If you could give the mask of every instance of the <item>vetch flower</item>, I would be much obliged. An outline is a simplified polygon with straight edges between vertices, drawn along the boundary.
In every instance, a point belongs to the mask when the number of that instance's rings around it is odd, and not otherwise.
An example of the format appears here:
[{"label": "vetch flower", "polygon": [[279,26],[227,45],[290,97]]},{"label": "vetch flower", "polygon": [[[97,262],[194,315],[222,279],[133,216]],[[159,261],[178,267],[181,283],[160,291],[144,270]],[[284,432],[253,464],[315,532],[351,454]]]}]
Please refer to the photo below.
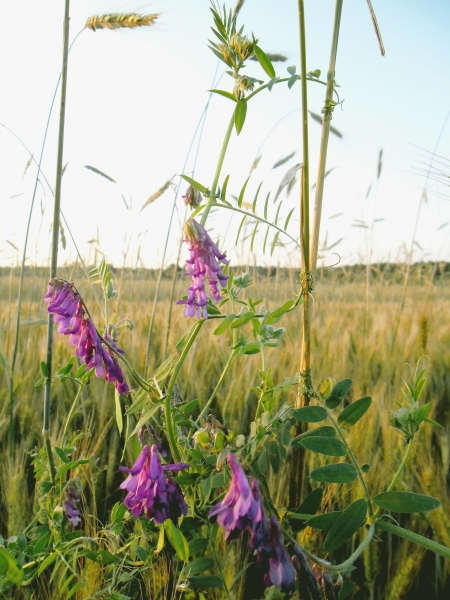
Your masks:
[{"label": "vetch flower", "polygon": [[76,347],[75,354],[86,364],[89,369],[95,368],[95,373],[98,378],[105,377],[106,381],[113,382],[119,393],[129,393],[129,387],[125,380],[123,372],[113,351],[103,342],[105,341],[121,354],[125,354],[123,350],[118,347],[117,342],[108,332],[102,340],[91,319],[85,313],[83,302],[73,283],[54,278],[50,281],[47,292],[44,297],[44,301],[48,302],[47,312],[54,314],[54,321],[59,324],[58,332],[69,336],[69,344]]},{"label": "vetch flower", "polygon": [[275,516],[271,515],[270,524],[269,542],[267,546],[261,548],[258,552],[258,564],[264,563],[267,559],[268,565],[268,569],[265,575],[264,580],[266,587],[274,585],[281,589],[282,592],[289,593],[292,591],[295,579],[295,570],[292,562],[281,539],[281,532],[279,524]]},{"label": "vetch flower", "polygon": [[254,548],[263,541],[264,533],[264,515],[259,494],[259,489],[256,481],[250,485],[234,454],[230,453],[228,456],[228,462],[233,474],[229,490],[225,498],[216,505],[209,513],[209,517],[217,516],[217,521],[225,530],[225,538],[230,540],[238,538],[244,530],[248,530],[252,532],[252,536],[250,542],[250,547]]},{"label": "vetch flower", "polygon": [[209,513],[209,517],[217,516],[217,521],[225,530],[225,539],[230,540],[238,538],[246,530],[251,532],[249,547],[257,552],[257,566],[264,574],[264,582],[267,588],[273,584],[289,595],[292,590],[295,579],[295,570],[291,560],[281,539],[281,532],[279,524],[275,516],[271,516],[268,523],[264,513],[257,480],[248,481],[234,454],[230,453],[227,458],[233,474],[229,489],[224,499],[217,504]]},{"label": "vetch flower", "polygon": [[155,524],[160,524],[169,518],[176,524],[181,516],[187,514],[187,506],[180,488],[177,482],[166,473],[171,472],[176,472],[190,467],[183,463],[162,465],[158,455],[157,447],[154,443],[150,449],[148,445],[144,447],[132,468],[120,467],[121,470],[129,474],[126,480],[120,485],[120,489],[126,489],[128,493],[124,501],[125,504],[135,517],[140,517],[145,514],[148,519],[154,518]]},{"label": "vetch flower", "polygon": [[202,200],[202,196],[200,192],[195,188],[191,184],[187,189],[185,193],[182,197],[186,206],[189,206],[192,210],[196,208],[201,205]]},{"label": "vetch flower", "polygon": [[223,288],[229,276],[223,274],[219,263],[228,264],[225,253],[221,254],[218,248],[202,225],[198,223],[193,219],[189,219],[184,226],[184,235],[190,251],[190,257],[186,262],[186,275],[191,276],[191,283],[186,300],[179,300],[177,304],[186,304],[185,316],[193,317],[197,314],[199,318],[208,318],[206,305],[208,300],[208,296],[205,290],[205,276],[209,280],[209,292],[217,303],[220,299],[220,292],[218,288],[218,282]]},{"label": "vetch flower", "polygon": [[63,502],[64,511],[70,523],[71,523],[76,527],[81,520],[80,513],[77,505],[78,505],[81,499],[81,485],[78,479],[74,479],[67,483],[64,489],[65,498]]}]

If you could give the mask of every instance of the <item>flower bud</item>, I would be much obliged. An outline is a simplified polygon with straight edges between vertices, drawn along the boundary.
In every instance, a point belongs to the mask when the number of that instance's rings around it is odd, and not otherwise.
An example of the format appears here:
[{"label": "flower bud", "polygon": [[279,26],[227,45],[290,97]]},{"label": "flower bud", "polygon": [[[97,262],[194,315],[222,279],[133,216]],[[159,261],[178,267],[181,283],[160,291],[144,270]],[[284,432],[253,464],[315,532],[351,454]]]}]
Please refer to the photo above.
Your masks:
[{"label": "flower bud", "polygon": [[195,188],[191,184],[187,189],[185,193],[182,197],[186,206],[188,206],[193,210],[201,205],[202,200],[202,196],[200,192]]}]

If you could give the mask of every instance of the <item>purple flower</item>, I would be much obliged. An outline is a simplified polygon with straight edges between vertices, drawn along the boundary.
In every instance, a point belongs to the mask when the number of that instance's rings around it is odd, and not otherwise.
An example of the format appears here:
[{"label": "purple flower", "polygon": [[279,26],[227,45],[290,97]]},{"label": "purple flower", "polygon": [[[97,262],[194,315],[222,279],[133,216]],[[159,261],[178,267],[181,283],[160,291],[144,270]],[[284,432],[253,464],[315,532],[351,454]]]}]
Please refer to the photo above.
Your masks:
[{"label": "purple flower", "polygon": [[172,471],[176,472],[190,467],[188,464],[180,463],[161,466],[156,445],[152,445],[151,449],[147,444],[142,450],[134,465],[131,469],[120,467],[121,470],[129,474],[126,480],[121,484],[119,488],[129,490],[124,502],[135,517],[140,517],[144,514],[149,519],[154,518],[155,524],[160,524],[169,518],[177,525],[180,516],[187,514],[187,506],[180,488],[177,482],[165,473]]},{"label": "purple flower", "polygon": [[225,539],[230,540],[238,538],[244,530],[249,530],[251,534],[249,545],[251,549],[257,550],[257,565],[264,574],[264,582],[266,586],[275,585],[288,595],[292,591],[295,578],[295,569],[281,540],[281,533],[279,523],[273,515],[268,523],[265,516],[259,490],[259,485],[256,480],[248,481],[234,454],[230,453],[227,458],[233,474],[227,495],[210,512],[210,517],[217,516],[217,521],[225,530]]},{"label": "purple flower", "polygon": [[[115,383],[116,389],[121,393],[128,393],[129,389],[120,366],[114,353],[109,347],[105,346],[98,332],[90,318],[84,316],[83,302],[73,283],[53,278],[49,283],[48,289],[43,300],[49,303],[47,310],[54,315],[54,321],[58,323],[58,332],[69,336],[69,344],[76,347],[75,354],[86,364],[89,369],[95,368],[95,373],[98,378],[105,377],[106,381]],[[121,354],[125,352],[119,348],[115,339],[106,334],[104,339]]]},{"label": "purple flower", "polygon": [[259,495],[259,490],[257,482],[253,482],[251,487],[234,454],[230,453],[228,456],[228,462],[233,474],[229,490],[225,498],[216,505],[210,512],[210,517],[217,516],[217,521],[225,530],[225,538],[230,540],[238,538],[244,530],[250,530],[252,533],[250,544],[253,549],[263,540],[264,518],[264,514]]},{"label": "purple flower", "polygon": [[266,587],[274,585],[281,589],[282,592],[288,593],[292,591],[295,579],[295,570],[291,560],[281,540],[281,533],[279,524],[275,516],[271,515],[270,526],[269,543],[258,550],[258,563],[264,569],[263,565],[268,563],[268,568],[264,580]]},{"label": "purple flower", "polygon": [[184,226],[185,241],[187,242],[190,252],[190,257],[186,262],[186,275],[191,276],[191,284],[189,288],[187,300],[179,300],[177,304],[186,304],[185,316],[193,317],[197,314],[199,318],[208,318],[206,305],[208,300],[208,296],[205,290],[205,275],[208,279],[209,285],[209,292],[217,303],[220,299],[220,292],[218,288],[218,281],[223,288],[229,276],[223,274],[219,262],[226,265],[228,261],[225,254],[221,254],[209,235],[202,225],[198,223],[193,219],[189,219]]},{"label": "purple flower", "polygon": [[81,483],[76,479],[68,482],[64,489],[65,498],[63,502],[64,511],[70,523],[71,523],[76,527],[81,520],[80,517],[80,512],[77,506],[82,498],[80,497],[81,491]]}]

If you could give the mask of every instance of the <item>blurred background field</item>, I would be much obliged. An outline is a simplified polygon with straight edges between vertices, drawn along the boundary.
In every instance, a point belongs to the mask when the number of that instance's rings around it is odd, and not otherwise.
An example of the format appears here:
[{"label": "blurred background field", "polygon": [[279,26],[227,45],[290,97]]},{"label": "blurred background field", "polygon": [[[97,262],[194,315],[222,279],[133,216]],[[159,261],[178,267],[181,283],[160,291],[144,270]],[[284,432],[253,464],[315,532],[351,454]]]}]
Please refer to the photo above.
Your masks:
[{"label": "blurred background field", "polygon": [[[386,488],[398,465],[405,447],[401,435],[389,425],[389,413],[402,400],[401,377],[410,377],[406,363],[414,367],[419,358],[426,354],[427,380],[424,402],[433,402],[431,416],[445,428],[423,427],[420,442],[399,486],[438,497],[443,507],[414,518],[414,530],[450,547],[449,457],[450,387],[450,264],[425,263],[412,266],[404,308],[400,315],[404,273],[403,265],[348,266],[319,271],[315,277],[313,331],[313,380],[316,385],[329,376],[337,380],[350,376],[354,381],[350,400],[371,394],[374,400],[368,417],[351,430],[350,444],[361,462],[370,463],[372,493]],[[2,367],[0,394],[1,495],[0,504],[0,535],[7,536],[21,532],[32,516],[34,482],[30,453],[41,444],[43,389],[33,387],[41,375],[39,364],[45,357],[46,308],[42,300],[47,284],[47,268],[26,268],[19,347],[15,380],[15,465],[12,471],[6,458],[8,429],[8,369],[14,341],[19,269],[0,270],[0,363]],[[387,538],[372,545],[358,563],[356,599],[445,598],[449,592],[449,568],[441,558],[412,547],[405,541]],[[82,392],[71,427],[86,434],[81,443],[86,454],[97,454],[99,470],[86,497],[87,511],[105,523],[113,504],[124,496],[118,487],[123,478],[119,470],[124,445],[116,427],[113,389],[102,380],[95,380]],[[113,275],[118,297],[111,301],[112,322],[128,317],[136,324],[133,331],[121,330],[120,345],[135,368],[144,373],[149,328],[158,273],[151,270],[115,269]],[[257,399],[249,389],[259,384],[257,373],[262,356],[245,356],[234,362],[217,394],[210,411],[235,434],[248,434]],[[199,399],[201,407],[207,401],[230,353],[221,337],[214,337],[215,321],[206,324],[179,377],[180,396],[185,400]],[[167,329],[174,266],[164,271],[150,350],[149,375],[164,359],[166,341],[169,355],[190,324],[181,306],[173,305],[171,328]],[[261,298],[270,310],[298,292],[298,269],[249,267],[254,284],[245,291],[253,298]],[[298,372],[299,350],[295,341],[300,328],[301,310],[286,315],[279,324],[288,328],[281,348],[267,351],[267,363],[272,367],[275,384]],[[69,380],[53,384],[51,440],[58,447],[64,425],[75,395],[76,386]],[[75,281],[97,323],[101,323],[99,310],[80,267],[61,267],[59,276]],[[288,487],[285,464],[278,475],[268,474],[275,504],[282,507]],[[55,367],[63,367],[72,354],[66,338],[55,335]],[[322,533],[306,528],[301,535],[305,546],[320,552]],[[180,267],[176,272],[175,300],[186,293],[187,282]],[[326,486],[324,510],[337,510],[332,484]],[[238,554],[238,548],[228,555],[228,569],[232,578]],[[309,468],[317,467],[318,455],[309,453]],[[358,492],[353,488],[348,488],[349,500]],[[280,400],[292,403],[293,392]],[[407,515],[400,525],[411,520]]]}]

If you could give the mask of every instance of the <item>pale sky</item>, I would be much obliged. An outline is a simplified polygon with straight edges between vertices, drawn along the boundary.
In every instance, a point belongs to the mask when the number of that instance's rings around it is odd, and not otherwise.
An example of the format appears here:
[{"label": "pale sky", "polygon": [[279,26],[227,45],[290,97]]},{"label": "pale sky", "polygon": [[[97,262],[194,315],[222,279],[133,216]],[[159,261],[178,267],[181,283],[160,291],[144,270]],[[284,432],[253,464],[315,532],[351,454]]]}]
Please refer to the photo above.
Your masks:
[{"label": "pale sky", "polygon": [[[95,13],[137,10],[160,13],[157,25],[140,32],[83,31],[70,52],[64,160],[68,165],[63,179],[62,208],[83,257],[93,259],[93,244],[87,241],[99,238],[98,247],[115,266],[121,266],[126,252],[128,266],[135,266],[138,254],[144,266],[159,267],[174,196],[172,189],[140,213],[144,201],[176,173],[181,173],[195,129],[207,101],[218,61],[207,47],[211,22],[208,0],[153,0],[145,5],[111,0],[72,0],[70,39],[83,29],[87,17]],[[327,168],[335,168],[326,180],[321,240],[339,252],[343,263],[360,262],[371,252],[372,260],[404,260],[404,249],[410,246],[425,177],[418,172],[427,169],[432,151],[450,159],[450,54],[449,50],[450,4],[447,0],[373,0],[387,55],[381,56],[365,0],[344,0],[336,73],[342,107],[336,107],[332,123],[345,137],[330,139]],[[63,0],[0,0],[0,123],[16,133],[38,159],[50,104],[61,65]],[[300,83],[289,90],[284,83],[258,95],[249,104],[247,119],[240,137],[233,136],[220,181],[230,173],[229,193],[237,195],[260,148],[262,158],[248,185],[246,199],[251,202],[259,182],[263,181],[261,197],[275,190],[288,167],[302,161]],[[23,176],[29,155],[13,135],[0,125],[0,265],[14,264],[21,257],[36,170],[32,164]],[[286,76],[286,66],[300,65],[296,0],[246,0],[238,18],[248,34],[254,33],[265,52],[286,54],[288,62],[275,64],[277,75]],[[428,181],[428,198],[421,209],[414,259],[450,259],[450,202],[441,196],[449,193],[446,184]],[[185,172],[191,175],[195,163],[195,178],[209,187],[233,105],[217,95],[211,101],[199,148],[195,142]],[[320,69],[326,79],[334,8],[333,0],[306,0],[308,70]],[[39,186],[31,222],[28,264],[48,261],[53,199],[45,185]],[[237,250],[233,247],[240,218],[215,212],[208,226],[234,263],[249,259],[249,239]],[[59,105],[57,101],[52,117],[42,169],[54,187]],[[277,249],[272,259],[261,252],[262,236],[255,246],[257,262],[300,264],[296,250]],[[185,206],[179,196],[166,263],[174,262]],[[321,126],[310,120],[311,181],[315,180]],[[309,84],[309,109],[320,114],[325,87]],[[66,230],[67,248],[60,251],[60,263],[74,260],[77,255]],[[298,204],[298,185],[284,202],[282,216]],[[246,73],[268,81],[259,64],[251,62]],[[114,178],[116,185],[84,168],[90,165]],[[226,74],[216,87],[231,91],[234,81]],[[284,166],[272,170],[274,163],[293,152],[297,153]],[[294,237],[298,228],[298,207],[289,225]],[[384,151],[381,175],[377,181],[377,166],[380,149]],[[331,264],[335,259],[325,252],[324,263]],[[217,72],[220,78],[226,67],[221,62]],[[370,229],[358,227],[364,221]]]}]

